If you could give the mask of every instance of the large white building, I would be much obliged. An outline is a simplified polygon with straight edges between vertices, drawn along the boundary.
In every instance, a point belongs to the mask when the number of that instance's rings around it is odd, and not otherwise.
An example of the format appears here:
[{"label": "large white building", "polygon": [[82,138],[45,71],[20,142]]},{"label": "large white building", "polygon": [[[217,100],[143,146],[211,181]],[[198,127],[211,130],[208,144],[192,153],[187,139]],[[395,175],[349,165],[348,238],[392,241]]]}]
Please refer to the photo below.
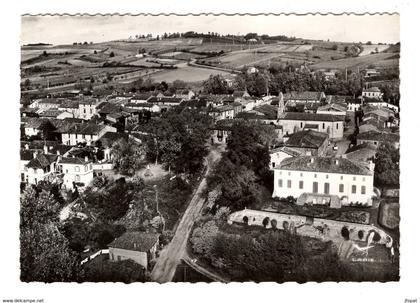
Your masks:
[{"label": "large white building", "polygon": [[373,184],[373,172],[374,166],[371,162],[368,167],[343,158],[305,156],[284,159],[279,165],[274,168],[274,186],[273,197],[286,197],[291,196],[307,200],[301,204],[307,203],[322,204],[334,201],[337,206],[355,204],[372,205],[372,196],[374,195]]}]

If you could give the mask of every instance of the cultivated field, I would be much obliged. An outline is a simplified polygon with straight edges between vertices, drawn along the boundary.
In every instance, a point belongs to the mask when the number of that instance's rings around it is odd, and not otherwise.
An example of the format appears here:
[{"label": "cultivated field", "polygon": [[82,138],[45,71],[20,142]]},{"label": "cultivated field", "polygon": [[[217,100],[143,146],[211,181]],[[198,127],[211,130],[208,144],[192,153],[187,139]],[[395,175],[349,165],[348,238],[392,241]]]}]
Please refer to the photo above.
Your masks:
[{"label": "cultivated field", "polygon": [[337,60],[333,60],[322,62],[317,63],[310,66],[311,68],[318,69],[344,69],[346,68],[351,69],[355,69],[359,68],[362,69],[372,66],[380,68],[395,67],[399,66],[399,55],[390,53],[378,53],[380,54],[367,55],[363,56],[346,58]]},{"label": "cultivated field", "polygon": [[168,82],[172,82],[176,80],[182,80],[186,82],[194,82],[203,81],[207,79],[211,75],[215,75],[217,74],[226,75],[230,73],[211,69],[189,66],[186,64],[182,65],[178,65],[178,68],[174,70],[168,70],[160,71],[152,75],[151,74],[151,78],[159,82],[163,81]]}]

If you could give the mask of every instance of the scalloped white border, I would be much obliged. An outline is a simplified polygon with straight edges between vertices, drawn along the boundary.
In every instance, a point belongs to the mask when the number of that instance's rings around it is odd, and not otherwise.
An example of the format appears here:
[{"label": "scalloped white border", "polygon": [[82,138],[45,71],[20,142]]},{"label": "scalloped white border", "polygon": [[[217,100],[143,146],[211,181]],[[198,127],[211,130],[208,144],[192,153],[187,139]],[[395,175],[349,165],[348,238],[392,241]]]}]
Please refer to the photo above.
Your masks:
[{"label": "scalloped white border", "polygon": [[[418,183],[416,175],[420,168],[417,154],[418,122],[418,71],[413,63],[417,61],[419,45],[418,38],[418,8],[415,1],[383,0],[379,1],[365,0],[339,1],[335,0],[231,1],[222,0],[202,1],[176,1],[89,0],[58,1],[54,0],[23,0],[5,4],[1,13],[2,31],[2,42],[1,53],[3,58],[1,75],[3,112],[1,123],[3,148],[0,149],[3,167],[1,176],[2,196],[0,207],[2,238],[2,246],[0,262],[1,276],[0,299],[14,298],[26,299],[44,298],[46,302],[125,302],[172,301],[211,302],[356,302],[402,302],[406,299],[420,299],[420,292],[417,286],[419,262],[419,244],[414,240],[419,238],[417,225],[419,212]],[[19,46],[20,14],[57,13],[77,14],[80,12],[110,14],[115,12],[126,13],[139,11],[157,15],[162,12],[174,12],[181,14],[207,12],[241,13],[258,12],[264,13],[277,12],[290,12],[300,14],[311,12],[318,14],[349,12],[360,14],[367,12],[398,12],[401,16],[401,39],[402,43],[401,70],[402,118],[402,154],[401,161],[402,169],[401,224],[402,242],[401,279],[400,283],[324,283],[320,284],[310,283],[299,285],[295,283],[277,284],[272,283],[256,284],[233,283],[227,286],[215,284],[208,285],[168,284],[164,285],[148,284],[117,285],[109,284],[60,284],[46,285],[37,283],[25,284],[18,282],[19,251],[18,242],[18,192],[17,185],[19,112],[15,102],[19,97],[19,71],[17,67],[20,59]]]}]

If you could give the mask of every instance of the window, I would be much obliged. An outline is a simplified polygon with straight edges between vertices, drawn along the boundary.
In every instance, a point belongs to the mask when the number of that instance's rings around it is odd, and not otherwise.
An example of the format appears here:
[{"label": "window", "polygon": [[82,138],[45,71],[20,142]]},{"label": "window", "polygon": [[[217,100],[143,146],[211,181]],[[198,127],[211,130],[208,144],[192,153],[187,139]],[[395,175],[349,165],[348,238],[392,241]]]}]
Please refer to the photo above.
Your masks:
[{"label": "window", "polygon": [[79,172],[80,170],[79,166],[75,166],[75,172]]},{"label": "window", "polygon": [[365,186],[361,186],[361,194],[364,194],[362,195],[366,194],[366,187]]},{"label": "window", "polygon": [[325,123],[322,123],[322,128],[325,129]]},{"label": "window", "polygon": [[291,180],[287,180],[287,187],[290,188],[291,188]]},{"label": "window", "polygon": [[356,181],[356,177],[353,177],[353,181]]},{"label": "window", "polygon": [[78,182],[80,181],[80,175],[75,175],[75,181]]},{"label": "window", "polygon": [[352,193],[355,194],[356,192],[356,185],[352,185]]},{"label": "window", "polygon": [[89,164],[89,169],[92,170],[92,164]]},{"label": "window", "polygon": [[303,173],[300,173],[300,177],[303,177]]},{"label": "window", "polygon": [[117,260],[120,261],[121,261],[121,256],[117,256]]},{"label": "window", "polygon": [[364,178],[363,176],[362,181],[365,182],[365,177]]},{"label": "window", "polygon": [[329,192],[330,184],[328,183],[324,183],[324,194],[329,194]]},{"label": "window", "polygon": [[88,170],[88,166],[86,164],[84,167],[85,172],[89,171]]},{"label": "window", "polygon": [[338,122],[336,125],[336,129],[338,130],[339,126]]},{"label": "window", "polygon": [[278,186],[280,187],[284,186],[283,185],[282,179],[279,179],[278,182]]},{"label": "window", "polygon": [[344,184],[339,184],[339,192],[342,193],[344,192]]},{"label": "window", "polygon": [[329,177],[327,173],[326,178],[327,180]]},{"label": "window", "polygon": [[303,127],[303,123],[301,121],[300,126],[302,129]]},{"label": "window", "polygon": [[317,178],[317,174],[314,174],[314,178]]},{"label": "window", "polygon": [[313,182],[313,193],[318,193],[318,182]]},{"label": "window", "polygon": [[272,166],[274,169],[275,165],[275,162],[272,162]]},{"label": "window", "polygon": [[292,175],[291,174],[291,172],[288,172],[288,176]]},{"label": "window", "polygon": [[340,176],[340,180],[343,180],[343,176]]},{"label": "window", "polygon": [[303,181],[299,181],[299,189],[303,189],[304,185]]}]

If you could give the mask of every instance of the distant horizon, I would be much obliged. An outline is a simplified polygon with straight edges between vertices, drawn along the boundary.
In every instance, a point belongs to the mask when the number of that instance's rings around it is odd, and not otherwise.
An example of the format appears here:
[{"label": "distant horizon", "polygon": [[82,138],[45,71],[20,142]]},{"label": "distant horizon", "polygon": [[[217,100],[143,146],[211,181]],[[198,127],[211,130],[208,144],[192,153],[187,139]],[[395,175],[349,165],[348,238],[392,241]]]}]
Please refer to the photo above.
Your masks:
[{"label": "distant horizon", "polygon": [[[76,42],[100,43],[118,40],[128,39],[130,36],[151,34],[155,37],[167,33],[194,31],[199,33],[216,32],[222,35],[244,35],[250,32],[260,35],[266,34],[272,36],[282,35],[309,40],[318,40],[351,43],[366,42],[370,41],[374,44],[382,43],[393,44],[400,42],[399,29],[399,15],[394,14],[390,15],[312,15],[298,16],[294,15],[224,16],[205,15],[195,16],[129,16],[112,15],[106,16],[89,16],[85,15],[73,16],[61,16],[57,15],[47,16],[21,16],[21,45],[34,44],[70,45]],[[365,29],[375,27],[374,31]]]}]

